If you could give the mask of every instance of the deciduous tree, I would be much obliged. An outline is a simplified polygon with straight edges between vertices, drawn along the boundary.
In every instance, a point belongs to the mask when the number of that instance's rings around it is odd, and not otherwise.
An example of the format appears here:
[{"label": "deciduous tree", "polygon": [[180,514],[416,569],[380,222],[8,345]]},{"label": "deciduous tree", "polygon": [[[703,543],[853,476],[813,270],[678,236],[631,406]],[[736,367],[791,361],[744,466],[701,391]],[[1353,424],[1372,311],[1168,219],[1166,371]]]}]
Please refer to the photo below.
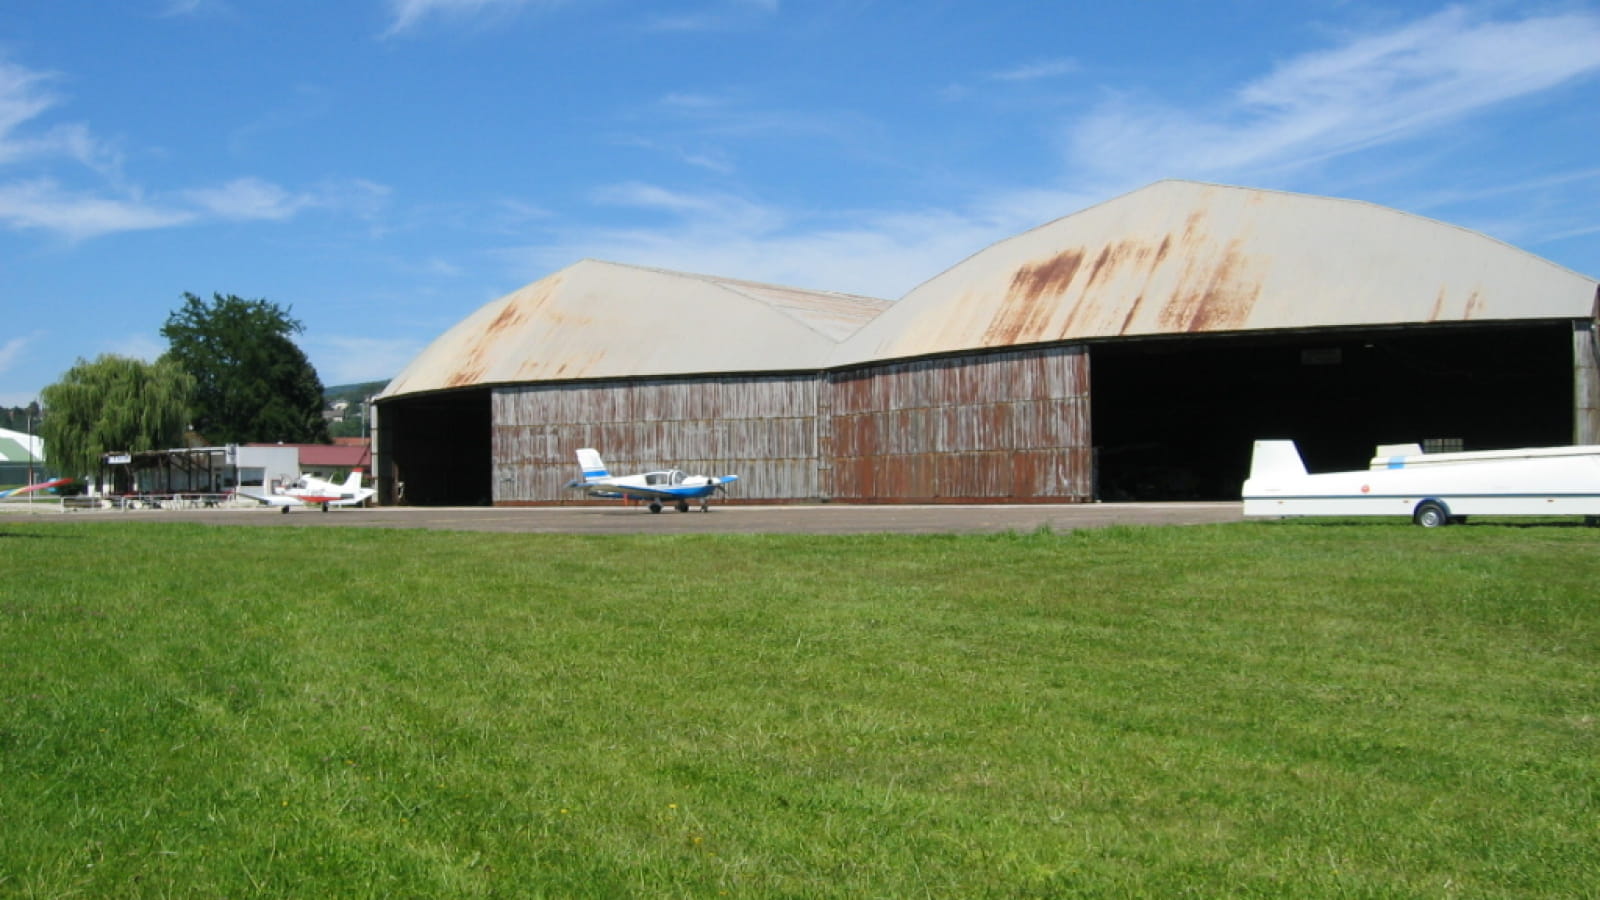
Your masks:
[{"label": "deciduous tree", "polygon": [[102,453],[162,449],[182,446],[193,380],[176,362],[164,358],[154,363],[113,355],[102,355],[91,363],[81,359],[56,382],[44,388],[40,395],[48,413],[38,424],[51,468],[73,477],[91,476],[98,472]]},{"label": "deciduous tree", "polygon": [[322,416],[324,387],[308,359],[290,337],[303,331],[303,324],[289,315],[290,311],[264,299],[245,299],[232,295],[215,294],[209,303],[191,293],[184,293],[184,306],[172,312],[160,332],[171,343],[168,355],[194,377],[196,384],[191,425],[211,444],[255,442],[327,442],[328,432]]}]

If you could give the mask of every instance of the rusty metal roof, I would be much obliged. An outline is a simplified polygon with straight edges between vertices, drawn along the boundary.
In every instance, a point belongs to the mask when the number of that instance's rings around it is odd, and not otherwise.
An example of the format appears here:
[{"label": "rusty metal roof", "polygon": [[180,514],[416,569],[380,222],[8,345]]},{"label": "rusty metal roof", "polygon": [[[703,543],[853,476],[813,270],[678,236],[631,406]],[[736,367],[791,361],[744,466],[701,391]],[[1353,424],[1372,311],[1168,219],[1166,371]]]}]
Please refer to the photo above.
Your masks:
[{"label": "rusty metal roof", "polygon": [[441,336],[388,385],[382,396],[492,384],[733,372],[801,371],[970,350],[1105,337],[1421,323],[1593,317],[1597,300],[1596,281],[1476,232],[1364,202],[1175,180],[1159,182],[992,245],[913,290],[898,302],[585,260],[486,305]]},{"label": "rusty metal roof", "polygon": [[838,365],[984,348],[1101,337],[1478,320],[1587,317],[1594,314],[1596,281],[1470,230],[1363,202],[1173,180],[1149,186],[991,246],[918,287],[838,347],[831,362]]},{"label": "rusty metal roof", "polygon": [[708,372],[811,370],[820,369],[837,342],[888,307],[887,301],[844,294],[812,291],[586,259],[485,305],[435,340],[384,389],[384,396],[493,384],[561,380],[678,375]]}]

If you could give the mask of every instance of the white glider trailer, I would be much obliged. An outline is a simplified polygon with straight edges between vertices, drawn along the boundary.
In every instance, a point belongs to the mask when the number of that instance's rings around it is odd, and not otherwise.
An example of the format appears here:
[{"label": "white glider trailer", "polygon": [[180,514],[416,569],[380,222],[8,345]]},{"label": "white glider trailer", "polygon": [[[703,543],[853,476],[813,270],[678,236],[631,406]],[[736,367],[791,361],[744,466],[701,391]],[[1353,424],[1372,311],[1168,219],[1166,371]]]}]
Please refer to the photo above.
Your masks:
[{"label": "white glider trailer", "polygon": [[1334,516],[1409,515],[1415,524],[1431,528],[1465,521],[1468,516],[1583,516],[1585,525],[1600,526],[1600,445],[1437,453],[1424,453],[1418,444],[1380,445],[1367,470],[1309,474],[1293,440],[1257,440],[1254,445],[1250,475],[1242,487],[1245,516]]}]

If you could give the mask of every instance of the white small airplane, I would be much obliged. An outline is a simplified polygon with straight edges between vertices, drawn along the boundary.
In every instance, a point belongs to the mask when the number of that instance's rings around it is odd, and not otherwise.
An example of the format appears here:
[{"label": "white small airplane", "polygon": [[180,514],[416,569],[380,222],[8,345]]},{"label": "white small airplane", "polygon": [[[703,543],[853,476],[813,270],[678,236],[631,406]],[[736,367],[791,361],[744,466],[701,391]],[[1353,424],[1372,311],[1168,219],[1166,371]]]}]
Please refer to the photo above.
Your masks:
[{"label": "white small airplane", "polygon": [[1409,515],[1416,524],[1431,528],[1465,521],[1468,516],[1583,516],[1585,524],[1600,526],[1600,445],[1587,445],[1458,452],[1425,453],[1419,444],[1379,445],[1366,470],[1309,474],[1293,440],[1260,440],[1255,442],[1250,473],[1241,490],[1244,516],[1332,516]]},{"label": "white small airplane", "polygon": [[737,475],[710,476],[688,475],[678,470],[665,470],[629,475],[614,476],[609,473],[598,451],[592,448],[583,448],[575,451],[583,478],[568,483],[565,487],[580,489],[589,496],[613,499],[648,500],[650,513],[661,513],[664,502],[672,503],[679,512],[688,512],[691,500],[697,499],[702,512],[708,511],[710,495],[738,479]]},{"label": "white small airplane", "polygon": [[337,484],[310,476],[302,476],[295,486],[275,493],[260,493],[240,488],[238,493],[274,507],[279,507],[286,515],[291,508],[298,506],[320,506],[324,513],[334,506],[350,506],[362,504],[376,493],[375,489],[361,487],[363,470],[358,468],[353,470],[343,484]]}]

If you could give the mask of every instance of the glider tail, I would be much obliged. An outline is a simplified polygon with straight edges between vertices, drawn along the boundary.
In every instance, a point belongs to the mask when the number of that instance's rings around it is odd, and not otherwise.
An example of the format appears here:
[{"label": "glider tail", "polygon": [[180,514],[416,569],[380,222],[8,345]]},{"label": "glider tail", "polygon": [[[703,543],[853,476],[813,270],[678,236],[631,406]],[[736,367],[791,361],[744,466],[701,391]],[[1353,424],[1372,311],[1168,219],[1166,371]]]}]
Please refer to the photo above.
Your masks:
[{"label": "glider tail", "polygon": [[1274,483],[1289,477],[1302,477],[1307,475],[1306,468],[1294,442],[1290,440],[1257,440],[1254,444],[1250,475],[1250,481],[1261,480]]}]

